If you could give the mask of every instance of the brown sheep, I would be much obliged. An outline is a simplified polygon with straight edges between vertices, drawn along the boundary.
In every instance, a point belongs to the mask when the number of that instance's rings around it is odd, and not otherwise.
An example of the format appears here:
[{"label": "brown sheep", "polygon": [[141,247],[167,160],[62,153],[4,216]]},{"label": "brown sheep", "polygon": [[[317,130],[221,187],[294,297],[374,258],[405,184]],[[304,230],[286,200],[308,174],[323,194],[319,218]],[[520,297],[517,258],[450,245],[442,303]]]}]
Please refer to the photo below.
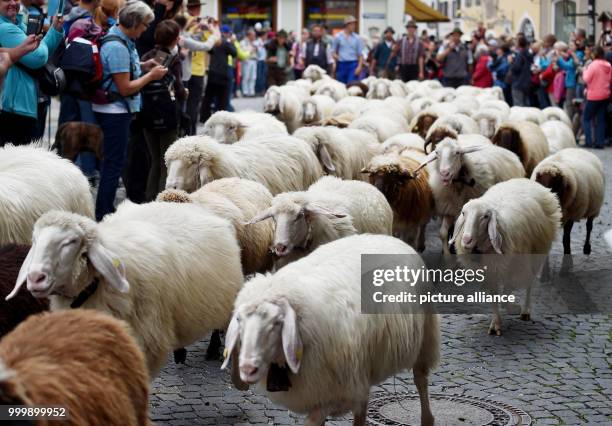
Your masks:
[{"label": "brown sheep", "polygon": [[58,150],[59,155],[74,162],[78,154],[85,151],[93,152],[100,161],[103,157],[102,147],[103,135],[101,128],[97,125],[84,122],[68,122],[59,126],[55,136],[54,148]]},{"label": "brown sheep", "polygon": [[[424,147],[426,154],[434,151],[437,144],[446,138],[457,139],[458,133],[446,126],[442,126],[434,129],[428,136],[425,143]],[[432,146],[428,148],[429,144]]]},{"label": "brown sheep", "polygon": [[436,114],[429,112],[425,112],[427,113],[422,113],[418,115],[416,119],[416,123],[412,127],[411,132],[418,134],[425,139],[429,129],[438,118]]},{"label": "brown sheep", "polygon": [[[144,358],[126,323],[93,310],[75,309],[37,315],[30,317],[0,341],[0,404],[57,406],[66,408],[69,417],[60,424],[71,426],[108,426],[149,425],[148,412],[149,381]],[[47,425],[60,423],[52,420],[38,420],[37,425]]]},{"label": "brown sheep", "polygon": [[531,176],[532,172],[536,165],[549,155],[549,147],[547,138],[541,129],[538,125],[528,121],[516,121],[502,124],[498,129],[492,139],[493,144],[500,146],[513,152],[518,156],[525,169],[527,178]]},{"label": "brown sheep", "polygon": [[426,169],[421,169],[417,174],[415,171],[426,156],[412,150],[405,150],[398,154],[393,152],[374,157],[362,172],[369,173],[369,181],[383,193],[394,211],[394,233],[404,240],[413,240],[408,242],[420,252],[425,250],[425,228],[434,213],[434,197],[428,182],[429,177]]},{"label": "brown sheep", "polygon": [[13,330],[18,324],[25,320],[28,316],[48,310],[48,299],[36,299],[28,292],[20,292],[9,302],[5,301],[5,297],[11,292],[17,280],[19,271],[29,251],[30,246],[9,244],[5,246],[0,247],[0,337],[1,337]]}]

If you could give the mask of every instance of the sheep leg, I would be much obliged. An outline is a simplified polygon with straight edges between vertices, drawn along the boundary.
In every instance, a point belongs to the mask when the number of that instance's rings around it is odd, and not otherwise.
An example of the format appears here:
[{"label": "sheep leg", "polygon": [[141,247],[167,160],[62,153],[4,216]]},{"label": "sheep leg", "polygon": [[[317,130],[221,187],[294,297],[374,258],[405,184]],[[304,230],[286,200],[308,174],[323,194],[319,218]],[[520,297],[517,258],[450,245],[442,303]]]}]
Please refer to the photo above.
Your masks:
[{"label": "sheep leg", "polygon": [[563,242],[564,254],[569,255],[571,255],[571,233],[573,225],[574,222],[572,220],[568,220],[564,226],[563,238]]},{"label": "sheep leg", "polygon": [[366,424],[367,415],[368,399],[367,399],[361,403],[359,407],[355,410],[354,411],[354,417],[353,426],[365,426]]},{"label": "sheep leg", "polygon": [[440,230],[440,237],[442,242],[443,248],[443,253],[447,255],[451,254],[449,248],[448,238],[449,230],[453,223],[453,218],[450,216],[445,216],[442,218],[442,222]]},{"label": "sheep leg", "polygon": [[414,381],[419,395],[421,408],[421,426],[434,426],[434,418],[430,408],[428,389],[428,370],[423,368],[415,367],[413,370]]},{"label": "sheep leg", "polygon": [[319,409],[319,410],[314,411],[310,412],[304,423],[304,426],[323,426],[325,423],[326,417],[326,413]]},{"label": "sheep leg", "polygon": [[174,350],[174,354],[173,352],[175,364],[185,364],[186,361],[187,351],[185,348],[182,348]]},{"label": "sheep leg", "polygon": [[531,290],[532,286],[530,285],[529,285],[526,290],[526,294],[524,303],[521,310],[521,314],[520,319],[524,321],[530,321],[530,316],[531,294]]},{"label": "sheep leg", "polygon": [[222,344],[220,336],[220,331],[215,329],[211,335],[210,341],[206,353],[206,360],[215,360],[219,359],[220,352],[220,348]]},{"label": "sheep leg", "polygon": [[547,255],[545,260],[542,266],[540,274],[540,282],[547,282],[551,279],[550,272],[550,264],[549,255]]},{"label": "sheep leg", "polygon": [[494,334],[498,336],[502,335],[501,334],[501,316],[498,303],[494,303],[492,306],[493,310],[493,316],[489,329],[488,333],[491,335]]},{"label": "sheep leg", "polygon": [[594,217],[589,217],[587,220],[586,224],[586,228],[587,232],[584,247],[582,252],[586,255],[590,255],[591,251],[591,245],[590,243],[591,233],[593,225],[593,221]]}]

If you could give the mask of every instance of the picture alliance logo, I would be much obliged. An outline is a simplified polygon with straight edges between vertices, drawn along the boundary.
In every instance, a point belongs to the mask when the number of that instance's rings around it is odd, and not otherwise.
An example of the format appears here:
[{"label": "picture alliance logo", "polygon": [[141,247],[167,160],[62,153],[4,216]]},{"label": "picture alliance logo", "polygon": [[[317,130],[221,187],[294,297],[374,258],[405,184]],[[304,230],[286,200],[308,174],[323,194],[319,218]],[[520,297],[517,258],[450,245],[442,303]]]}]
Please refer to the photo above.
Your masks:
[{"label": "picture alliance logo", "polygon": [[385,269],[374,269],[372,283],[376,288],[388,283],[404,283],[412,287],[419,283],[432,283],[453,284],[460,287],[466,284],[473,283],[483,283],[486,278],[487,265],[477,269],[443,269],[422,267],[418,269],[410,268],[407,266],[396,266],[395,268]]}]

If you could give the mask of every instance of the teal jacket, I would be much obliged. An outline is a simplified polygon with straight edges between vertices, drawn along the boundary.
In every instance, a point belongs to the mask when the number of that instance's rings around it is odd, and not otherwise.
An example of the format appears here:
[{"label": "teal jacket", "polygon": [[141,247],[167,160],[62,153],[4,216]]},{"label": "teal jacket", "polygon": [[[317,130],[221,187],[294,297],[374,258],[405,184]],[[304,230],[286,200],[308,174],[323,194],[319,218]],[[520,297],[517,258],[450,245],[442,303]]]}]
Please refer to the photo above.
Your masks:
[{"label": "teal jacket", "polygon": [[[11,113],[37,118],[37,90],[35,81],[25,72],[13,65],[7,73],[3,87],[1,100],[2,110]],[[22,57],[19,62],[29,68],[36,69],[45,65],[49,57],[63,40],[63,32],[59,32],[51,27],[36,50]],[[17,24],[0,15],[0,46],[10,48],[17,46],[27,38],[25,32],[26,28],[21,15],[17,15]]]}]

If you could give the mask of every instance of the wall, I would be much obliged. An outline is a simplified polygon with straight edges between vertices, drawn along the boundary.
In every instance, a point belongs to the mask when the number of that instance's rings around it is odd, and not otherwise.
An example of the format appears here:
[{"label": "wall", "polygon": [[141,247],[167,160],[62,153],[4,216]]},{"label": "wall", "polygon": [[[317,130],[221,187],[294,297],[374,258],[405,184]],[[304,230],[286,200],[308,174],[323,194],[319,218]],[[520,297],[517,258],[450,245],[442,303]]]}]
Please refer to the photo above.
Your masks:
[{"label": "wall", "polygon": [[545,2],[550,0],[481,0],[481,6],[475,6],[475,1],[472,0],[472,6],[468,8],[462,5],[462,30],[467,34],[476,29],[478,21],[483,21],[488,29],[492,30],[497,35],[506,33],[514,35],[519,31],[521,24],[525,18],[531,19],[534,29],[534,34],[536,38],[540,38],[540,2]]},{"label": "wall", "polygon": [[[557,1],[552,0],[548,1],[542,1],[540,23],[542,29],[541,33],[544,35],[554,33],[554,20],[553,11],[555,2]],[[612,0],[596,0],[596,11],[599,15],[604,10],[612,11]],[[586,29],[588,34],[590,31],[588,17],[576,17],[576,27]],[[586,13],[588,9],[588,0],[576,0],[576,5],[577,13]],[[601,23],[596,21],[596,39],[598,39],[601,32]]]}]

